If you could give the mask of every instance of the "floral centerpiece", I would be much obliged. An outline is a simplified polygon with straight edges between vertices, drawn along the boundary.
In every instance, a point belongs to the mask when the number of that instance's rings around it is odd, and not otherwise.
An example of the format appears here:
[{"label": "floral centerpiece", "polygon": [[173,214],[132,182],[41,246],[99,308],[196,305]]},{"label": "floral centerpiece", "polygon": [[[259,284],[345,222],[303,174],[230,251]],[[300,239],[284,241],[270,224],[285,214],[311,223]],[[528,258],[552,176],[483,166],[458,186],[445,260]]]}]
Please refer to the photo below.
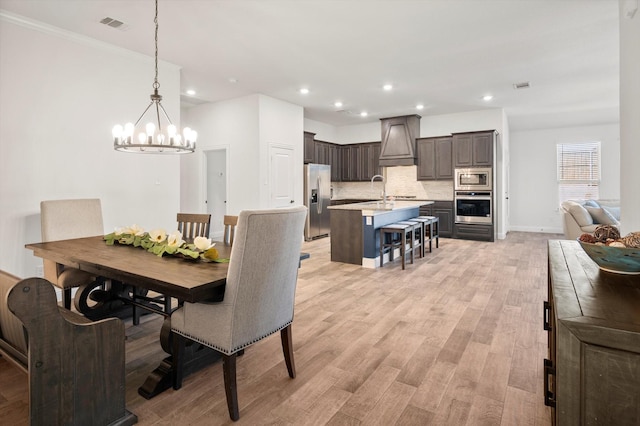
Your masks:
[{"label": "floral centerpiece", "polygon": [[219,258],[219,253],[211,239],[204,237],[196,237],[192,243],[188,243],[183,240],[182,235],[179,231],[175,231],[169,235],[164,229],[157,229],[147,232],[142,228],[135,224],[129,227],[117,228],[114,232],[104,236],[107,245],[113,245],[116,243],[124,245],[131,245],[135,247],[140,247],[158,256],[169,255],[181,256],[188,259],[218,262],[228,262],[230,259],[223,259]]}]

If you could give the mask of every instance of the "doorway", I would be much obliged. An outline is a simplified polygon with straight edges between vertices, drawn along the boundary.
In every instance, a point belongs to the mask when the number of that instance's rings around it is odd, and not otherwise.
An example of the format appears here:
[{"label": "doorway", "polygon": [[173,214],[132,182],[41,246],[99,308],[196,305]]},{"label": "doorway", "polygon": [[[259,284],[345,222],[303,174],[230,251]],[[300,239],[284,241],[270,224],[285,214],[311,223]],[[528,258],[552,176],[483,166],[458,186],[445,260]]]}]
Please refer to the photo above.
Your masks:
[{"label": "doorway", "polygon": [[211,215],[211,221],[210,238],[217,240],[221,240],[224,232],[224,216],[227,212],[227,190],[228,186],[227,167],[227,148],[222,148],[204,151],[205,156],[206,184],[205,201],[207,213]]},{"label": "doorway", "polygon": [[271,185],[270,202],[270,208],[290,207],[294,203],[293,184],[295,180],[293,174],[293,160],[294,151],[291,147],[287,146],[270,145],[270,181]]}]

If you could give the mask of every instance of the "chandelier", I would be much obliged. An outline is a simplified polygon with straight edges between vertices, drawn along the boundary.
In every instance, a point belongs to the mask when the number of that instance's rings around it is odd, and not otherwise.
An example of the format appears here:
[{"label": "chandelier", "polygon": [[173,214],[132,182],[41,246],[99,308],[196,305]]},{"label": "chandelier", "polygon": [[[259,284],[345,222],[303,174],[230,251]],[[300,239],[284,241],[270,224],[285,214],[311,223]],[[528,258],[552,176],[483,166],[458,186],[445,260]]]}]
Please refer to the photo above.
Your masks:
[{"label": "chandelier", "polygon": [[[154,91],[150,96],[151,102],[133,125],[130,121],[123,126],[119,124],[115,125],[112,131],[114,146],[115,150],[120,151],[142,153],[191,153],[195,151],[195,144],[197,137],[197,132],[188,127],[184,128],[182,134],[178,133],[176,127],[171,121],[161,102],[162,98],[158,91],[160,85],[158,81],[158,0],[155,0],[155,77],[153,87]],[[137,126],[149,111],[154,116],[156,124],[149,120],[142,130]],[[163,129],[161,122],[161,113],[169,124]]]}]

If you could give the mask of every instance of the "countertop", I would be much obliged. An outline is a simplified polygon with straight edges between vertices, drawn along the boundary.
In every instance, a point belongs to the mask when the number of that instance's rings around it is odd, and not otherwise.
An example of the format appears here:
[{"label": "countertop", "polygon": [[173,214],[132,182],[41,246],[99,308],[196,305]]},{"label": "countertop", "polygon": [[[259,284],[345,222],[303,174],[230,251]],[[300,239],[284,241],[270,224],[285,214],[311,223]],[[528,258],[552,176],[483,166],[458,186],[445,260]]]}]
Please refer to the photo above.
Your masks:
[{"label": "countertop", "polygon": [[361,210],[363,216],[370,216],[388,213],[388,212],[402,210],[412,208],[417,208],[423,205],[433,204],[433,201],[424,200],[406,201],[396,201],[384,203],[381,201],[373,201],[357,203],[329,206],[328,209],[333,210]]}]

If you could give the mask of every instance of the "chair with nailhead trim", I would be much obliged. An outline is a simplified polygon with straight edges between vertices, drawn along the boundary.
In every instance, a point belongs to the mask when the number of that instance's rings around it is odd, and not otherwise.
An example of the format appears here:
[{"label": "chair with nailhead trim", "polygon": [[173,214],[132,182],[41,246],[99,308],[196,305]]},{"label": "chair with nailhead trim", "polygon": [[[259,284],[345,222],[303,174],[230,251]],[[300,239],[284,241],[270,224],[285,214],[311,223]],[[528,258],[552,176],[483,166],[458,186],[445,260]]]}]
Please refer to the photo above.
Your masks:
[{"label": "chair with nailhead trim", "polygon": [[186,303],[171,314],[171,329],[173,333],[173,344],[172,361],[174,371],[173,386],[177,391],[182,385],[184,351],[187,338],[218,351],[222,356],[225,387],[228,408],[231,420],[239,420],[239,410],[236,385],[236,360],[238,353],[254,343],[280,330],[285,361],[290,378],[295,378],[291,328],[293,317],[295,290],[307,208],[302,206],[293,208],[262,210],[240,211],[231,254],[223,300],[198,303]]}]

